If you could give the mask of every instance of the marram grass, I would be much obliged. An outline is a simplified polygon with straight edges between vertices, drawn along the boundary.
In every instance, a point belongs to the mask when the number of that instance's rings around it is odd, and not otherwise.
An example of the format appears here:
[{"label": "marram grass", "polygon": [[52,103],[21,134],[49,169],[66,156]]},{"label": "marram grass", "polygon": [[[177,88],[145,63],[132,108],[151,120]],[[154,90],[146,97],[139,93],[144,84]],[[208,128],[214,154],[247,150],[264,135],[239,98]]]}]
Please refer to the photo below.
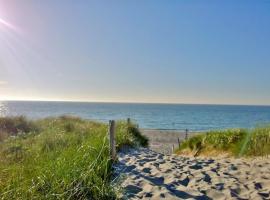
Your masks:
[{"label": "marram grass", "polygon": [[231,155],[238,157],[243,156],[266,156],[270,155],[270,126],[262,126],[250,130],[246,129],[232,129],[217,131],[212,131],[200,134],[192,137],[182,143],[179,148],[175,151],[180,154],[185,153],[190,153],[194,155],[205,155],[225,153]]},{"label": "marram grass", "polygon": [[[0,199],[61,199],[116,199],[116,190],[110,184],[112,172],[112,162],[109,156],[109,145],[107,133],[108,128],[106,124],[85,120],[78,118],[64,116],[57,118],[51,118],[35,121],[30,121],[23,117],[7,118],[0,118],[0,133],[4,135],[0,144]],[[141,136],[137,129],[131,125],[128,127],[126,123],[121,121],[116,124],[117,144],[118,149],[126,145],[130,146],[143,144],[147,146],[147,140]],[[13,137],[6,137],[11,135]]]}]

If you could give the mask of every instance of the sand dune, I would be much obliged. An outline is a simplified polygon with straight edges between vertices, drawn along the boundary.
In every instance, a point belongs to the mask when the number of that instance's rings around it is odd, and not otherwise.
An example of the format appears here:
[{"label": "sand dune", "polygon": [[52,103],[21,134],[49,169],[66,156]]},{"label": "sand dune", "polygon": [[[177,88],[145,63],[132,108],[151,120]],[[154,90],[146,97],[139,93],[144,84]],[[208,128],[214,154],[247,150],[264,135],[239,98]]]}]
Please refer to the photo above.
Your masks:
[{"label": "sand dune", "polygon": [[124,191],[123,198],[126,199],[254,199],[270,199],[270,158],[258,159],[250,159],[216,158],[203,158],[183,157],[175,155],[164,155],[148,149],[142,148],[140,149],[134,149],[124,153],[119,153],[119,162],[115,167],[116,176],[121,180],[121,185]]}]

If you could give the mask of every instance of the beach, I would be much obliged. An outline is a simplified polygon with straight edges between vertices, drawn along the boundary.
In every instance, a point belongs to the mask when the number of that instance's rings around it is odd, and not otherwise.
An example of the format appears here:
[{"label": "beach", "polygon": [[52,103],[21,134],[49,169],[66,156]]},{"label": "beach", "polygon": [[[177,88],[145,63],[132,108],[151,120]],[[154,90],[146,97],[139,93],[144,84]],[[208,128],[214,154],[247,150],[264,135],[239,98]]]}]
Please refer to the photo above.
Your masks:
[{"label": "beach", "polygon": [[[177,130],[167,130],[149,129],[140,129],[141,133],[149,139],[149,148],[154,151],[165,154],[171,154],[173,148],[177,148],[179,145],[178,141],[180,141],[180,144],[186,138],[186,134],[185,131]],[[200,133],[201,132],[192,132],[188,131],[187,138],[188,138]]]},{"label": "beach", "polygon": [[121,197],[124,199],[254,199],[270,199],[270,158],[231,158],[227,157],[201,158],[187,157],[176,155],[165,155],[146,148],[134,149],[119,154],[119,160],[118,164],[114,166],[116,175],[119,179],[124,192]]},{"label": "beach", "polygon": [[45,1],[0,0],[0,180],[0,200],[126,200],[174,200],[179,199],[210,200],[270,200],[270,42],[270,1],[134,1]]},{"label": "beach", "polygon": [[[142,135],[149,137],[149,148],[130,149],[119,153],[119,161],[114,167],[116,176],[120,183],[122,189],[121,198],[126,199],[207,199],[270,199],[270,157],[254,157],[250,158],[246,157],[237,158],[224,154],[213,157],[198,157],[177,155],[172,152],[172,146],[177,147],[179,138],[180,143],[185,140],[186,136],[185,131],[167,130],[157,130],[141,129]],[[188,133],[187,137],[191,137],[199,133],[199,132]]]}]

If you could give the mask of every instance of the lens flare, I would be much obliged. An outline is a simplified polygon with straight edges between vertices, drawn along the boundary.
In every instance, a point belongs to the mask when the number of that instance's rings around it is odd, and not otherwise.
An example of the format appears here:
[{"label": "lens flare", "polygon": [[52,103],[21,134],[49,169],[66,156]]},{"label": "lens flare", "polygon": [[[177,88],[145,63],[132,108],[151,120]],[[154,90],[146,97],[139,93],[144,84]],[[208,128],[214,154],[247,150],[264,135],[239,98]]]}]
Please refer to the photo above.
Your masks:
[{"label": "lens flare", "polygon": [[[4,54],[3,57],[5,60],[6,65],[1,65],[0,69],[3,68],[13,75],[7,78],[7,82],[5,84],[4,80],[0,80],[0,100],[2,99],[6,100],[11,99],[27,99],[19,93],[21,92],[11,88],[9,83],[17,83],[19,80],[27,85],[31,85],[31,93],[37,90],[35,86],[39,84],[39,79],[35,74],[34,70],[30,70],[29,66],[34,64],[38,66],[38,65],[51,66],[52,64],[50,60],[44,57],[44,54],[42,54],[40,48],[37,48],[37,44],[30,37],[29,32],[25,31],[26,29],[18,24],[14,24],[6,20],[2,17],[0,17],[0,51]],[[14,95],[9,91],[15,90]]]},{"label": "lens flare", "polygon": [[1,18],[0,19],[0,27],[2,25],[6,27],[15,31],[17,31],[17,28],[15,26]]}]

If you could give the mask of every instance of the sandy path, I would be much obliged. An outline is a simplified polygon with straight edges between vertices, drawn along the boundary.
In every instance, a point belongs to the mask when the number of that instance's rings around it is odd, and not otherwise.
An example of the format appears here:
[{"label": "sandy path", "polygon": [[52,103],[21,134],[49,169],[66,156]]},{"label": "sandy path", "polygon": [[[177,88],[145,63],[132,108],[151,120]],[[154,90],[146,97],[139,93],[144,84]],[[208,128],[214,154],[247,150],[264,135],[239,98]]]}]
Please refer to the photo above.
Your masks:
[{"label": "sandy path", "polygon": [[[186,134],[184,131],[174,130],[166,130],[144,129],[140,129],[141,133],[146,136],[149,140],[149,148],[157,152],[165,154],[171,154],[172,152],[172,148],[173,146],[176,148],[179,146],[178,141],[178,140],[181,142],[185,140]],[[193,136],[200,133],[198,132],[189,132],[188,134],[188,138],[189,137]]]},{"label": "sandy path", "polygon": [[[186,135],[184,131],[172,130],[164,130],[146,129],[140,129],[141,133],[144,135],[148,138],[149,138],[149,148],[157,152],[165,154],[170,154],[172,153],[172,149],[173,145],[176,149],[178,146],[178,139],[179,139],[181,143],[185,138],[185,134]],[[188,138],[199,133],[192,132],[189,132],[188,134]]]},{"label": "sandy path", "polygon": [[124,199],[253,199],[270,199],[270,159],[257,159],[257,160],[218,158],[214,159],[209,159],[186,157],[182,157],[174,155],[164,155],[151,150],[143,149],[131,150],[128,152],[119,154],[119,162],[115,167],[116,174],[121,177],[121,185],[124,190]]}]

